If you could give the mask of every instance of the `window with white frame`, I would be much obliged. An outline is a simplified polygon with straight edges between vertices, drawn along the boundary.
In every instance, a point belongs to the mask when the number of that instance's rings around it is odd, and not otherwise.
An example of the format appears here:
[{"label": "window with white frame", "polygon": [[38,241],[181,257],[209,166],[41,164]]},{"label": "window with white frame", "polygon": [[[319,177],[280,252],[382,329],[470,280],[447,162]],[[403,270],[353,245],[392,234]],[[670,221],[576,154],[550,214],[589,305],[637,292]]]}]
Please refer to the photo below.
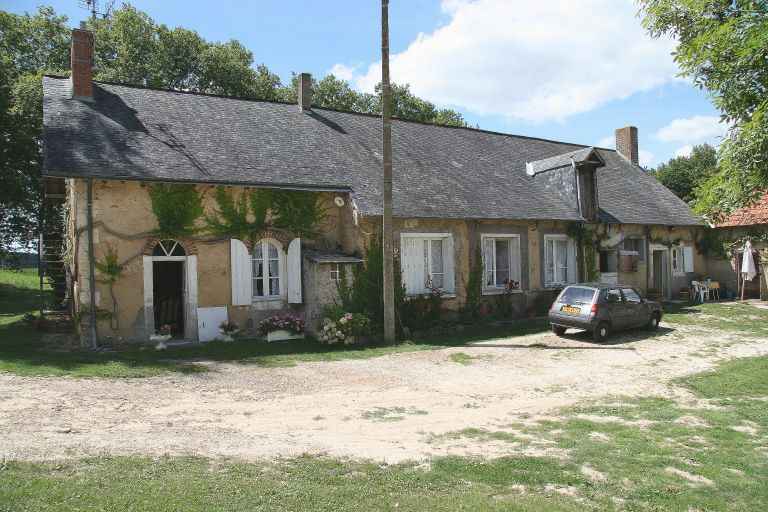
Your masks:
[{"label": "window with white frame", "polygon": [[575,246],[574,242],[565,235],[544,235],[544,282],[545,286],[557,286],[571,283],[576,281],[576,267]]},{"label": "window with white frame", "polygon": [[671,262],[673,275],[682,275],[694,272],[694,259],[693,248],[689,246],[674,246],[671,250]]},{"label": "window with white frame", "polygon": [[341,263],[332,263],[330,266],[330,278],[331,282],[336,284],[340,283],[341,275]]},{"label": "window with white frame", "polygon": [[412,295],[429,293],[436,289],[440,290],[445,293],[451,293],[455,292],[453,262],[453,240],[452,235],[446,233],[428,234],[405,233],[401,235],[401,260],[402,280],[408,294]]},{"label": "window with white frame", "polygon": [[520,278],[521,274],[520,245],[520,235],[495,235],[483,235],[481,239],[482,246],[484,277],[483,287],[485,291],[489,291],[501,289],[516,290],[521,288]]},{"label": "window with white frame", "polygon": [[252,256],[253,270],[252,274],[253,282],[253,296],[256,298],[276,298],[281,296],[281,256],[282,250],[275,242],[265,239],[255,243]]}]

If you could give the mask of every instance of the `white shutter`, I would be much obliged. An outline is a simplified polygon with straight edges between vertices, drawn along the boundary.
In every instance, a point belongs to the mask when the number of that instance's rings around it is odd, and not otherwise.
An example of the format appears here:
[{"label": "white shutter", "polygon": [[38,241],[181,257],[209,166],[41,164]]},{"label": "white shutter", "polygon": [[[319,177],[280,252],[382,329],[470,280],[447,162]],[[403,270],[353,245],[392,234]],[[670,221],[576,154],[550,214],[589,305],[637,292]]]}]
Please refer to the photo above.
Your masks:
[{"label": "white shutter", "polygon": [[301,272],[301,243],[300,238],[295,238],[290,243],[288,247],[287,258],[287,267],[286,274],[287,286],[288,302],[294,304],[302,303]]},{"label": "white shutter", "polygon": [[444,275],[444,291],[447,293],[455,293],[455,282],[454,245],[452,236],[449,236],[443,239],[443,253]]},{"label": "white shutter", "polygon": [[231,239],[231,277],[232,299],[232,305],[237,306],[243,306],[252,304],[252,262],[251,257],[245,244],[241,241],[237,239]]},{"label": "white shutter", "polygon": [[153,302],[153,260],[151,256],[143,256],[143,283],[144,291],[144,318],[145,330],[147,338],[155,333]]},{"label": "white shutter", "polygon": [[186,258],[185,309],[185,338],[189,340],[198,341],[198,323],[197,319],[198,291],[197,260],[197,255],[191,255]]},{"label": "white shutter", "polygon": [[694,272],[694,255],[693,248],[689,246],[685,246],[682,248],[683,260],[684,272],[689,273]]},{"label": "white shutter", "polygon": [[572,239],[568,239],[567,246],[567,283],[574,283],[578,281],[577,263],[576,250],[576,244]]},{"label": "white shutter", "polygon": [[424,292],[423,246],[423,240],[411,237],[401,237],[401,261],[402,281],[405,286],[407,294],[416,294]]}]

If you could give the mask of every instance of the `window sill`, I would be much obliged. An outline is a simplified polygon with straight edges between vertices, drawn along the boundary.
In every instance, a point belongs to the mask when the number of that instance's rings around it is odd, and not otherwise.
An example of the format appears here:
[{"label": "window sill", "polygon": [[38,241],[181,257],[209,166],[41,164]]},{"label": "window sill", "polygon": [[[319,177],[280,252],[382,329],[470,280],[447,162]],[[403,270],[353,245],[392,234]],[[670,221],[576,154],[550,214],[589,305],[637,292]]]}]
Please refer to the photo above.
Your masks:
[{"label": "window sill", "polygon": [[252,299],[252,303],[278,302],[284,301],[283,300],[282,296],[271,296],[269,297],[253,297]]},{"label": "window sill", "polygon": [[482,291],[482,295],[493,296],[493,295],[516,294],[521,294],[525,291],[521,289],[508,290],[501,288],[484,288]]}]

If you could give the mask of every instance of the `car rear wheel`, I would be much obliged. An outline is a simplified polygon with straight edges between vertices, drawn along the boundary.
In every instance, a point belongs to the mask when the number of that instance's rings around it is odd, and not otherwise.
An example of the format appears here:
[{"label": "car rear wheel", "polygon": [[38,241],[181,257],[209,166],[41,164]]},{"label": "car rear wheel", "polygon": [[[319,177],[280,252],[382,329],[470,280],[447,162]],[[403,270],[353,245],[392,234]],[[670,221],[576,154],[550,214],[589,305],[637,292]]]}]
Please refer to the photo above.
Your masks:
[{"label": "car rear wheel", "polygon": [[610,325],[606,322],[602,322],[596,326],[593,332],[593,337],[594,341],[599,343],[605,341],[608,337],[610,333]]},{"label": "car rear wheel", "polygon": [[659,313],[653,313],[647,325],[648,329],[653,330],[657,330],[659,327],[660,321],[660,317]]},{"label": "car rear wheel", "polygon": [[561,326],[555,325],[551,325],[551,329],[553,333],[557,336],[562,336],[566,333],[566,328]]}]

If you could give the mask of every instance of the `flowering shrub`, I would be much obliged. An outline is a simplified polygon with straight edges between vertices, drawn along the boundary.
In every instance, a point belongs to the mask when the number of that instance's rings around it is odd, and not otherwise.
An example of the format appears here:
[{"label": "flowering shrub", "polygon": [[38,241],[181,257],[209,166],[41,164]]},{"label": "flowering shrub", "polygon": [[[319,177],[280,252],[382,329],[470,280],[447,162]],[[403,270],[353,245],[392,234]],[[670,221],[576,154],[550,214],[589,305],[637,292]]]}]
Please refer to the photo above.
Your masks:
[{"label": "flowering shrub", "polygon": [[226,334],[232,334],[236,333],[239,329],[238,325],[234,322],[229,321],[225,321],[220,324],[219,328],[222,332]]},{"label": "flowering shrub", "polygon": [[263,320],[258,325],[258,330],[263,336],[273,331],[284,330],[297,334],[303,333],[305,327],[304,320],[294,314],[286,313],[279,313]]},{"label": "flowering shrub", "polygon": [[368,333],[370,325],[370,320],[364,314],[346,312],[337,317],[328,317],[324,318],[322,327],[319,334],[319,340],[323,343],[331,344],[342,343],[349,345],[358,342],[358,337]]}]

